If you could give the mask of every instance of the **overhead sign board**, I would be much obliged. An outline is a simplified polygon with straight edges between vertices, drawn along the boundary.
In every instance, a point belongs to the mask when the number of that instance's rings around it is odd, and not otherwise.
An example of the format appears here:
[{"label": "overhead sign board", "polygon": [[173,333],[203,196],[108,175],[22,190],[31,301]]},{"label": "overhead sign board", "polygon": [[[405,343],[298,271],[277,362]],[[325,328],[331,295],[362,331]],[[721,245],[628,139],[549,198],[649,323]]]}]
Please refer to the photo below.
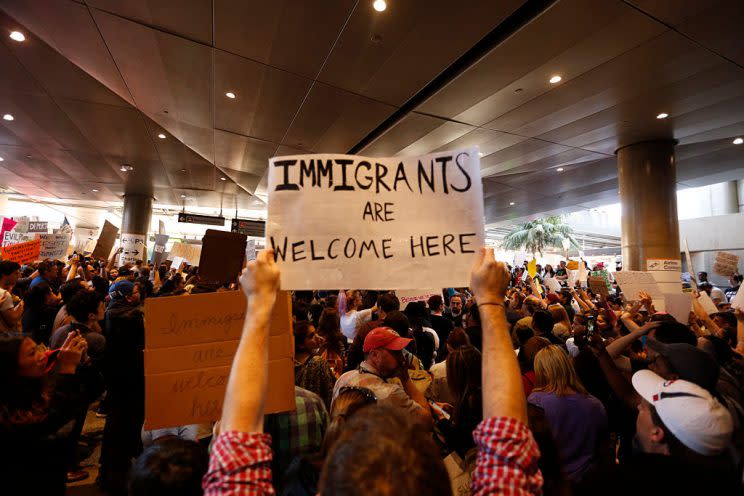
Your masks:
[{"label": "overhead sign board", "polygon": [[178,214],[178,223],[185,223],[200,224],[211,225],[224,226],[225,218],[221,216],[212,216],[196,214],[192,214],[183,212]]},{"label": "overhead sign board", "polygon": [[265,228],[266,224],[265,221],[260,221],[237,219],[232,219],[231,230],[234,233],[238,233],[254,237],[265,237]]}]

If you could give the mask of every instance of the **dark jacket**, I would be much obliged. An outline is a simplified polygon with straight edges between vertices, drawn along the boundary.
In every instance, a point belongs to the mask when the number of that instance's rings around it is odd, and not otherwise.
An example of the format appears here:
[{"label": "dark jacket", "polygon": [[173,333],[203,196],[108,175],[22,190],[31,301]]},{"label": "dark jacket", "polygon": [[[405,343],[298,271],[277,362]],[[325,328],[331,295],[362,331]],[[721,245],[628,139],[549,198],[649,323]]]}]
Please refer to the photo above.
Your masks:
[{"label": "dark jacket", "polygon": [[105,331],[104,374],[111,401],[123,400],[127,402],[136,401],[140,404],[144,404],[144,314],[140,307],[129,303],[123,300],[113,300],[106,311],[105,324]]},{"label": "dark jacket", "polygon": [[22,318],[22,325],[23,333],[30,336],[36,343],[48,345],[49,343],[53,328],[53,324],[58,311],[58,307],[48,305],[44,305],[40,310],[26,309]]}]

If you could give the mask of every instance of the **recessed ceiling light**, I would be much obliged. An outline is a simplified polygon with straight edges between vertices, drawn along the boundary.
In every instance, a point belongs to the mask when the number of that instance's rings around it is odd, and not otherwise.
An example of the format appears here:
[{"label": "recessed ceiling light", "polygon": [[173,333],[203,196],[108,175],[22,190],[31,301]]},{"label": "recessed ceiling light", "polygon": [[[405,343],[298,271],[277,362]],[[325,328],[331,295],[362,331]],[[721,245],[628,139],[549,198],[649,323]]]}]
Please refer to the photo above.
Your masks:
[{"label": "recessed ceiling light", "polygon": [[92,188],[92,192],[96,193],[100,191],[99,190],[94,188],[93,190]]},{"label": "recessed ceiling light", "polygon": [[738,145],[744,143],[744,139],[740,137],[738,137],[733,140],[733,144]]},{"label": "recessed ceiling light", "polygon": [[231,99],[235,99],[236,97],[235,93],[231,92],[227,92],[226,94],[225,92],[225,96]]},{"label": "recessed ceiling light", "polygon": [[225,181],[227,180],[227,178],[223,176],[224,177],[220,177],[220,180]]},{"label": "recessed ceiling light", "polygon": [[181,173],[185,173],[188,171],[185,169],[180,169],[179,172]]},{"label": "recessed ceiling light", "polygon": [[162,133],[159,133],[158,136],[158,138],[163,139],[167,138],[166,137],[166,135]]},{"label": "recessed ceiling light", "polygon": [[180,197],[184,199],[186,198],[186,195],[185,194],[181,194]]},{"label": "recessed ceiling light", "polygon": [[558,173],[559,172],[563,172],[564,170],[564,168],[560,167],[556,169]]},{"label": "recessed ceiling light", "polygon": [[510,206],[514,206],[515,204],[515,202],[510,202],[509,204]]},{"label": "recessed ceiling light", "polygon": [[664,119],[668,117],[670,115],[667,113],[661,112],[663,113],[659,113],[656,117],[658,119]]},{"label": "recessed ceiling light", "polygon": [[480,152],[478,153],[479,157],[483,157],[484,155],[484,153],[482,152]]},{"label": "recessed ceiling light", "polygon": [[0,162],[4,161],[4,158],[0,157]]},{"label": "recessed ceiling light", "polygon": [[13,115],[9,114],[4,114],[3,117],[4,120],[9,121],[13,121],[14,119]]},{"label": "recessed ceiling light", "polygon": [[559,75],[553,75],[549,80],[549,81],[551,84],[555,84],[561,81],[562,79],[563,78]]},{"label": "recessed ceiling light", "polygon": [[122,166],[121,164],[120,170],[123,172],[128,172],[133,170],[134,169],[133,166],[127,164],[123,164]]},{"label": "recessed ceiling light", "polygon": [[385,0],[375,0],[373,3],[373,7],[376,11],[381,12],[385,11],[387,6]]},{"label": "recessed ceiling light", "polygon": [[24,34],[18,31],[13,31],[9,34],[10,38],[18,42],[22,42],[26,39]]}]

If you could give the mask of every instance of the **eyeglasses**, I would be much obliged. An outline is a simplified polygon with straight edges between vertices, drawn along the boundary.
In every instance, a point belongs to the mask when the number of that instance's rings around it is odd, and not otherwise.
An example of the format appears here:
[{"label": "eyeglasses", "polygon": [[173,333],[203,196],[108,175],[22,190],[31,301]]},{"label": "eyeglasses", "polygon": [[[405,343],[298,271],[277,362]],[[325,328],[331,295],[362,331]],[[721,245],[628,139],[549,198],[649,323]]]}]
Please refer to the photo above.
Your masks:
[{"label": "eyeglasses", "polygon": [[365,397],[368,401],[376,403],[377,401],[377,397],[370,389],[356,386],[345,386],[340,389],[337,397],[347,392],[352,391],[358,392],[360,394]]}]

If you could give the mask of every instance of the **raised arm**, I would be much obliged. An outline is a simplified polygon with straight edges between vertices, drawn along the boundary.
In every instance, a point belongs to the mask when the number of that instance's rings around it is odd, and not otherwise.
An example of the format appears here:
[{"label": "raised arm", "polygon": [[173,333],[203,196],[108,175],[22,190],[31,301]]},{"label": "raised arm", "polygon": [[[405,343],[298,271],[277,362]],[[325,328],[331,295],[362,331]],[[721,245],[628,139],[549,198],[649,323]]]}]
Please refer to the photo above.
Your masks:
[{"label": "raised arm", "polygon": [[222,413],[221,430],[213,446],[208,472],[203,479],[204,494],[208,496],[258,494],[275,494],[271,484],[271,463],[272,457],[270,436],[262,434],[268,371],[268,346],[269,320],[279,287],[279,272],[271,250],[264,250],[258,256],[257,260],[249,262],[239,280],[248,301],[245,319],[240,342],[234,358],[226,390]]},{"label": "raised arm", "polygon": [[482,323],[483,337],[483,421],[473,434],[478,450],[478,459],[472,482],[472,493],[476,495],[497,494],[529,495],[540,494],[542,487],[542,476],[537,466],[539,450],[527,426],[527,411],[519,367],[512,346],[505,314],[504,300],[509,281],[509,275],[504,264],[494,260],[493,249],[483,249],[471,272],[471,287],[475,294]]}]

